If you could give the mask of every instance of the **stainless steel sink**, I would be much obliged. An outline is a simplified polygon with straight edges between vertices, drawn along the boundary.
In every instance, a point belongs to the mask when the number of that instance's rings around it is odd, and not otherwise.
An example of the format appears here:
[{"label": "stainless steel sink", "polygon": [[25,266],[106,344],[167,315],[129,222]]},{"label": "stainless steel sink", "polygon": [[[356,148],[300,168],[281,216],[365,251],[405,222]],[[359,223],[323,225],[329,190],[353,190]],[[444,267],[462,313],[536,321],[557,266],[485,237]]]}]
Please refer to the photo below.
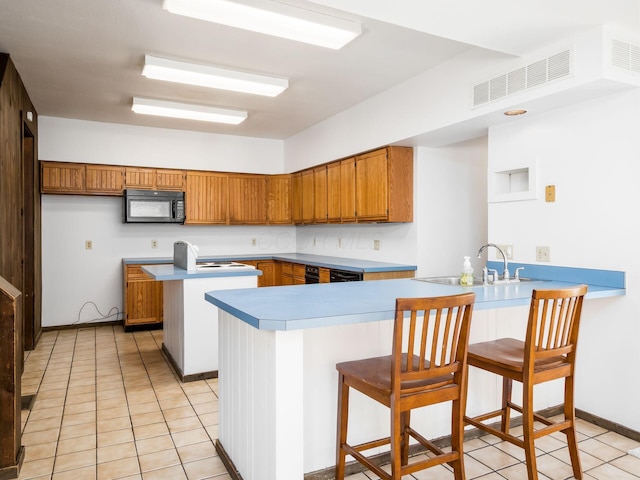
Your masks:
[{"label": "stainless steel sink", "polygon": [[[441,277],[432,277],[414,278],[414,280],[437,284],[455,286],[460,286],[460,276],[445,276]],[[512,279],[508,282],[500,281],[494,284],[483,284],[482,279],[474,276],[473,286],[481,286],[485,285],[490,286],[497,286],[510,284],[540,282],[544,282],[544,280],[529,278],[521,278],[517,280]]]}]

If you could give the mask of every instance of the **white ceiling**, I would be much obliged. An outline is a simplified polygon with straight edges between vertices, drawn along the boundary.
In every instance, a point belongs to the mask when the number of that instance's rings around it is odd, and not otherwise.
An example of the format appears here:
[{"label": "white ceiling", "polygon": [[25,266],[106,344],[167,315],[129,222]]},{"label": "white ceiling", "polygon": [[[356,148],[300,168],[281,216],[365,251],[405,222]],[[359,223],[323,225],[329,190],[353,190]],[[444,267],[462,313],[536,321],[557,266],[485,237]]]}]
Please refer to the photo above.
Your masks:
[{"label": "white ceiling", "polygon": [[[286,0],[291,4],[361,22],[364,34],[338,52],[170,14],[162,8],[162,0],[1,0],[0,5],[0,51],[10,53],[39,115],[260,137],[284,139],[471,48],[486,48],[508,55],[523,55],[579,31],[603,24],[613,24],[632,31],[640,31],[640,0],[538,0],[534,1],[492,0],[323,0]],[[140,75],[145,54],[199,63],[219,65],[246,71],[289,78],[291,87],[275,99],[154,81]],[[249,118],[238,127],[136,115],[129,110],[134,96],[249,110]]]}]

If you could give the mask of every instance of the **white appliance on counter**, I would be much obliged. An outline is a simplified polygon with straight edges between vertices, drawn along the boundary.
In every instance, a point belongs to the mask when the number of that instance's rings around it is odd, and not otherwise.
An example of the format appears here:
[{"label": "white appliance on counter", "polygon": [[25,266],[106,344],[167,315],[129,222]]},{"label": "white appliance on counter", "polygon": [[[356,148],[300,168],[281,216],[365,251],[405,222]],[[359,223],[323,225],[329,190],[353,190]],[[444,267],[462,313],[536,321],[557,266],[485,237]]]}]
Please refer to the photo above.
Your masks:
[{"label": "white appliance on counter", "polygon": [[173,262],[176,267],[182,268],[188,271],[196,271],[196,264],[199,248],[187,241],[176,241],[174,244],[174,255]]}]

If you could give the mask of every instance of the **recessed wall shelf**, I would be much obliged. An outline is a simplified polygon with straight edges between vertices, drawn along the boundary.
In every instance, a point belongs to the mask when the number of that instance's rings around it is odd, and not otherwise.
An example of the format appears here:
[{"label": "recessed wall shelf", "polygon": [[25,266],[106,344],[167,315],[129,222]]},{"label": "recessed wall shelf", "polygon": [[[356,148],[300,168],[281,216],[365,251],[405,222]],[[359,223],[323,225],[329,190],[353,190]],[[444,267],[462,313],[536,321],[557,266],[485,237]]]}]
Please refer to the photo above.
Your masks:
[{"label": "recessed wall shelf", "polygon": [[503,169],[499,168],[489,173],[488,184],[488,203],[532,200],[537,198],[537,161],[533,160],[530,164],[515,168]]}]

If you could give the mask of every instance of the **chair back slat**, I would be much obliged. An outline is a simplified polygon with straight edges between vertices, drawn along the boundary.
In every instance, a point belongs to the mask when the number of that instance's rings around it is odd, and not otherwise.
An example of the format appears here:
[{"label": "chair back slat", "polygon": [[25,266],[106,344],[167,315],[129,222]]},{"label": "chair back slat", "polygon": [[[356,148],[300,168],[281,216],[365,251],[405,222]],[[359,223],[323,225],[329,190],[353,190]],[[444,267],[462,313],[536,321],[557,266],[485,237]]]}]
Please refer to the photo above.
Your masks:
[{"label": "chair back slat", "polygon": [[552,290],[534,290],[532,295],[526,347],[532,353],[532,360],[557,356],[574,354],[576,345],[583,298],[587,290],[586,284],[581,286],[564,289]]},{"label": "chair back slat", "polygon": [[466,358],[469,329],[475,294],[466,293],[464,294],[433,298],[400,298],[396,300],[396,313],[394,331],[392,373],[392,383],[398,391],[403,383],[434,379],[449,382],[453,381],[453,375],[461,371]]}]

